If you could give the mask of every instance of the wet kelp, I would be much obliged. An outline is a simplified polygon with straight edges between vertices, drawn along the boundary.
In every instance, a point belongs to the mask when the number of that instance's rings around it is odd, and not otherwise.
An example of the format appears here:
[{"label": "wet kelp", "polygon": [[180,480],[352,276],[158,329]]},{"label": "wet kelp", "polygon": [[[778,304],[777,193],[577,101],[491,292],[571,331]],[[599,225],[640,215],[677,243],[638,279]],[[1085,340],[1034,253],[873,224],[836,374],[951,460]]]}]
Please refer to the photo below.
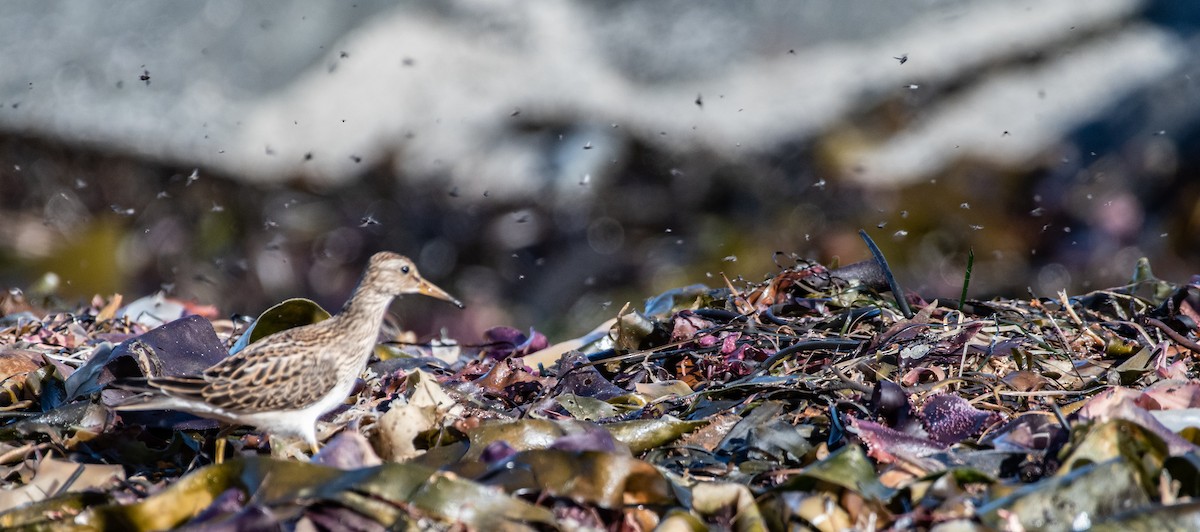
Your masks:
[{"label": "wet kelp", "polygon": [[612,529],[927,529],[950,522],[968,529],[1195,528],[1200,525],[1195,498],[1200,491],[1200,381],[1195,381],[1200,277],[1180,286],[1156,279],[1143,262],[1129,285],[1075,296],[979,301],[926,300],[902,291],[879,260],[836,269],[796,259],[760,283],[726,282],[720,287],[690,286],[652,297],[639,310],[629,305],[585,337],[554,344],[536,330],[497,327],[477,341],[396,342],[397,331],[387,330],[353,400],[324,419],[322,451],[307,462],[270,458],[264,437],[176,413],[116,413],[110,408],[124,397],[120,379],[198,371],[254,337],[329,316],[309,300],[289,300],[251,323],[218,319],[214,311],[159,297],[122,306],[120,298],[99,298],[73,311],[46,311],[12,294],[3,301],[0,329],[2,388],[0,527],[159,529],[183,526],[241,528],[306,525],[370,530],[398,526],[492,529]]}]

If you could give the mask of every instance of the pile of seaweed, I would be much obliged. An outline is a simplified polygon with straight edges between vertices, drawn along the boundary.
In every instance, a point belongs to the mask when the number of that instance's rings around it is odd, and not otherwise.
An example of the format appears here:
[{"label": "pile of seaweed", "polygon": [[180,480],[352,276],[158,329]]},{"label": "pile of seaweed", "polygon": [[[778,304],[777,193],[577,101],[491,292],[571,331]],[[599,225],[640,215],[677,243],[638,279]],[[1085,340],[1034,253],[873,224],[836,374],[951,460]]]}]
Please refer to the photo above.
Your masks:
[{"label": "pile of seaweed", "polygon": [[321,422],[323,449],[310,460],[285,459],[262,435],[179,414],[115,412],[123,392],[109,385],[122,377],[199,371],[242,345],[275,331],[324,319],[329,314],[308,300],[287,300],[255,320],[219,319],[216,310],[154,295],[123,305],[121,297],[100,298],[72,311],[48,311],[11,292],[1,303],[0,526],[125,529],[306,527],[364,530],[393,528],[676,530],[739,529],[925,529],[955,525],[962,529],[1200,528],[1200,453],[1200,382],[1195,380],[1200,299],[1200,277],[1180,286],[1156,279],[1143,261],[1129,285],[1080,295],[1016,300],[927,300],[901,290],[878,254],[876,260],[835,269],[796,259],[760,283],[726,281],[722,287],[689,286],[648,299],[640,310],[627,305],[589,335],[553,345],[534,329],[493,328],[481,342],[438,338],[422,343],[389,326],[354,396]]}]

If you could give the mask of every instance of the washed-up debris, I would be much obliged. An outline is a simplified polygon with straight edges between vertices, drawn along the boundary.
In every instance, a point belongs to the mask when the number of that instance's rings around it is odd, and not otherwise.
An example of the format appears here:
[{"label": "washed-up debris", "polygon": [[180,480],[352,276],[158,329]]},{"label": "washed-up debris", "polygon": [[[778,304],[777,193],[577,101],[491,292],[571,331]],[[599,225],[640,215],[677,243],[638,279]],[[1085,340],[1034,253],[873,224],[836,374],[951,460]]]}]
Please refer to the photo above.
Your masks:
[{"label": "washed-up debris", "polygon": [[[627,304],[600,333],[554,345],[535,328],[494,327],[482,338],[386,344],[347,405],[323,418],[324,449],[309,463],[271,458],[263,435],[164,413],[141,417],[109,408],[125,394],[111,385],[123,379],[196,372],[267,334],[329,317],[308,300],[290,300],[270,310],[236,340],[213,332],[234,330],[224,321],[194,314],[151,327],[103,297],[72,311],[39,312],[23,306],[19,316],[1,316],[0,462],[8,496],[0,498],[0,525],[159,529],[182,526],[293,527],[351,523],[362,528],[465,526],[478,529],[675,528],[929,529],[940,525],[1015,530],[1137,527],[1188,528],[1195,525],[1200,484],[1200,381],[1195,380],[1200,299],[1200,276],[1181,286],[1154,279],[1146,268],[1128,285],[1070,297],[929,301],[901,290],[882,262],[835,269],[800,261],[759,283],[730,282],[715,288],[692,286],[650,298],[640,312]],[[217,441],[233,450],[217,464]]]}]

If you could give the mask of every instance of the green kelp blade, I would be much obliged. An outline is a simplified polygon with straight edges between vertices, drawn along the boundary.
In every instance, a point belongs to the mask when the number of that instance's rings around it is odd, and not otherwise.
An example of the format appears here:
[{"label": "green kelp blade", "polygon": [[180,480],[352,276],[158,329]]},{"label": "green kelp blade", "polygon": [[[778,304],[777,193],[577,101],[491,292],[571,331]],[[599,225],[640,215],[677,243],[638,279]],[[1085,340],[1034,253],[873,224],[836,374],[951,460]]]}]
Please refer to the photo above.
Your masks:
[{"label": "green kelp blade", "polygon": [[499,489],[458,477],[452,473],[438,472],[408,501],[416,508],[447,521],[462,523],[475,530],[516,530],[533,529],[527,524],[534,523],[549,525],[555,523],[553,513],[548,509],[533,505],[510,495]]},{"label": "green kelp blade", "polygon": [[825,458],[806,467],[790,480],[777,488],[777,490],[810,489],[816,480],[838,486],[862,495],[866,499],[882,502],[888,502],[896,491],[880,483],[873,465],[861,448],[856,445],[846,445],[830,454]]},{"label": "green kelp blade", "polygon": [[1082,466],[1063,476],[1054,476],[1024,487],[1004,497],[992,501],[979,508],[978,515],[986,525],[999,528],[1005,525],[1006,517],[1001,516],[1002,510],[1029,530],[1082,530],[1109,517],[1147,505],[1151,501],[1139,482],[1137,472],[1124,457],[1119,457],[1108,461]]},{"label": "green kelp blade", "polygon": [[1143,508],[1120,514],[1112,519],[1102,521],[1093,525],[1090,530],[1094,532],[1156,532],[1168,530],[1200,530],[1200,501],[1190,501],[1185,503],[1163,506],[1154,506]]},{"label": "green kelp blade", "polygon": [[90,507],[111,503],[111,498],[108,494],[90,491],[68,493],[15,508],[0,514],[0,528],[11,530],[18,528],[36,530],[69,530],[76,516]]},{"label": "green kelp blade", "polygon": [[615,417],[619,415],[625,411],[605,401],[589,397],[585,397],[570,393],[566,393],[553,398],[577,420],[594,421]]},{"label": "green kelp blade", "polygon": [[601,425],[610,432],[615,439],[627,445],[633,453],[637,454],[666,444],[697,428],[708,424],[709,420],[685,421],[668,415],[660,418],[631,420]]},{"label": "green kelp blade", "polygon": [[260,457],[251,457],[201,468],[185,476],[167,489],[136,504],[99,506],[75,519],[75,524],[93,528],[119,530],[159,530],[173,528],[185,523],[213,503],[221,493],[231,489],[240,490],[257,503],[275,508],[290,506],[303,508],[316,501],[335,501],[388,527],[406,515],[409,505],[429,516],[451,522],[458,521],[477,529],[512,529],[515,523],[553,523],[553,516],[548,510],[534,506],[494,488],[418,465],[394,463],[346,471],[309,463]]},{"label": "green kelp blade", "polygon": [[239,339],[230,350],[230,354],[235,354],[249,345],[269,335],[292,328],[313,324],[331,318],[330,313],[311,300],[303,298],[292,298],[284,301],[264,311]]},{"label": "green kelp blade", "polygon": [[501,487],[508,492],[538,492],[556,497],[562,497],[611,509],[618,509],[630,504],[665,505],[676,501],[671,485],[659,470],[651,464],[620,452],[586,451],[582,452],[546,449],[521,452],[513,456],[504,469],[487,478],[487,484]]}]

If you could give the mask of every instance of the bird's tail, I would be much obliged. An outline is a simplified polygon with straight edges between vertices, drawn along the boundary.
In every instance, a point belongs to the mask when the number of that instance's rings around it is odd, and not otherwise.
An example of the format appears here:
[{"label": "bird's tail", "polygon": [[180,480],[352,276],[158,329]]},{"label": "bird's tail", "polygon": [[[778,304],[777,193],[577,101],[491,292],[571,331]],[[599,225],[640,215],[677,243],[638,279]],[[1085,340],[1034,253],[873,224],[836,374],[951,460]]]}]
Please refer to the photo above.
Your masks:
[{"label": "bird's tail", "polygon": [[129,395],[120,399],[114,404],[110,405],[114,410],[121,411],[166,410],[173,409],[176,402],[174,398],[164,394],[146,378],[122,378],[109,383],[109,387],[131,393]]}]

